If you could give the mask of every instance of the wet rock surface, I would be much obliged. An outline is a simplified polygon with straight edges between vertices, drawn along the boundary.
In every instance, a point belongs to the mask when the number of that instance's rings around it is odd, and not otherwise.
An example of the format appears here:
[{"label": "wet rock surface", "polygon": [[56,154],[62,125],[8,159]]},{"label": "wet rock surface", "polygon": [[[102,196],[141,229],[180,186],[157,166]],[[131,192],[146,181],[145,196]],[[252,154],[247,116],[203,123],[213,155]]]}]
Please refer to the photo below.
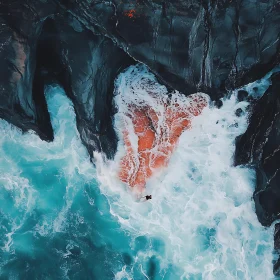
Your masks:
[{"label": "wet rock surface", "polygon": [[49,141],[53,139],[53,132],[50,124],[50,120],[43,91],[41,91],[34,79],[36,66],[36,51],[39,34],[40,35],[43,23],[45,17],[54,12],[55,8],[54,4],[47,4],[35,2],[28,5],[22,1],[1,1],[0,4],[0,95],[0,117],[19,127],[24,131],[31,129],[37,132],[42,139]]},{"label": "wet rock surface", "polygon": [[[280,129],[280,97],[279,93],[280,85],[280,74],[279,72],[272,75],[271,79],[272,84],[261,98],[254,104],[247,131],[237,140],[235,160],[235,164],[248,164],[255,168],[257,177],[256,184],[256,189],[253,196],[255,203],[257,216],[260,222],[265,226],[270,226],[275,220],[279,219],[280,207]],[[274,243],[275,252],[279,257],[280,249],[280,225],[279,223],[275,225]],[[280,258],[274,264],[274,271],[275,275],[280,275]]]},{"label": "wet rock surface", "polygon": [[275,225],[274,238],[274,252],[277,256],[278,254],[278,260],[277,258],[274,262],[274,266],[273,271],[276,276],[280,276],[280,243],[280,223],[278,223]]},{"label": "wet rock surface", "polygon": [[254,194],[254,198],[256,205],[256,212],[261,223],[266,226],[270,225],[275,220],[279,218],[280,206],[279,202],[280,196],[280,187],[279,183],[280,177],[280,134],[279,130],[280,124],[280,99],[278,94],[280,86],[280,73],[274,73],[271,78],[272,84],[261,98],[254,105],[247,130],[237,141],[235,159],[235,164],[251,164],[256,168],[257,176],[257,183],[256,190]]},{"label": "wet rock surface", "polygon": [[139,1],[128,0],[107,2],[103,1],[83,1],[62,1],[62,7],[69,10],[89,28],[94,28],[95,32],[99,32],[108,36],[133,57],[144,63],[168,85],[188,94],[192,93],[198,89],[212,93],[213,96],[223,92],[225,88],[231,89],[261,77],[279,61],[279,35],[277,24],[280,20],[280,1],[261,1],[257,0],[243,1],[238,0],[230,1],[217,0],[213,1],[194,1],[190,0],[162,1],[151,0]]},{"label": "wet rock surface", "polygon": [[205,0],[201,1],[181,0],[172,1],[144,0],[104,1],[66,0],[5,0],[0,2],[0,60],[1,64],[0,91],[0,116],[19,127],[24,131],[31,129],[37,132],[42,139],[50,141],[54,138],[44,94],[44,86],[51,81],[57,81],[62,85],[73,102],[77,117],[77,125],[82,139],[91,156],[94,150],[105,152],[108,157],[113,157],[117,141],[112,126],[112,116],[114,109],[111,104],[114,80],[120,71],[134,62],[141,62],[147,65],[157,76],[159,80],[171,89],[177,89],[188,95],[199,90],[210,94],[213,99],[219,99],[226,91],[260,78],[279,63],[279,44],[280,0],[261,1],[257,0],[243,1]]},{"label": "wet rock surface", "polygon": [[[129,65],[138,62],[145,63],[170,90],[176,89],[188,95],[202,90],[216,100],[216,107],[223,106],[219,98],[229,90],[259,79],[280,62],[279,26],[280,22],[280,0],[204,0],[200,1],[186,0],[125,0],[121,1],[73,0],[1,0],[0,8],[0,117],[15,125],[24,131],[33,130],[44,140],[49,141],[53,140],[54,135],[43,90],[48,83],[60,83],[73,103],[77,118],[77,126],[83,142],[92,157],[93,151],[103,151],[110,159],[114,156],[117,140],[112,123],[112,117],[115,112],[112,102],[114,83],[116,76]],[[280,74],[275,74],[272,78],[272,85],[261,99],[253,106],[249,127],[245,134],[238,139],[235,164],[251,164],[257,170],[257,186],[254,196],[258,218],[263,225],[268,226],[279,217],[280,209],[280,132],[280,102],[278,93],[280,86]],[[279,251],[279,223],[275,232],[275,248]],[[247,99],[246,92],[239,91],[238,96],[239,101]],[[279,275],[279,261],[275,265],[275,273]],[[235,113],[239,115],[243,114],[240,110]]]},{"label": "wet rock surface", "polygon": [[124,69],[135,62],[123,50],[117,47],[109,38],[94,34],[82,26],[74,17],[67,13],[66,15],[58,16],[54,19],[49,19],[45,22],[42,34],[38,44],[38,64],[40,67],[39,72],[44,73],[50,79],[56,81],[64,87],[66,93],[73,103],[77,120],[77,126],[82,140],[92,157],[93,151],[102,151],[106,153],[108,157],[112,158],[115,152],[117,141],[112,123],[112,118],[114,111],[112,104],[115,77]]}]

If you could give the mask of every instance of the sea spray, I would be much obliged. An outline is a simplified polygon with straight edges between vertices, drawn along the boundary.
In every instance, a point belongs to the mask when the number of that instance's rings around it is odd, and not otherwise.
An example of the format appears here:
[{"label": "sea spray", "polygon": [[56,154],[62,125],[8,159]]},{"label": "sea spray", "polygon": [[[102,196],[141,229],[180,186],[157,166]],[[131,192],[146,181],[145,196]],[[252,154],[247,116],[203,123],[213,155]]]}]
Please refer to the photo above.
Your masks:
[{"label": "sea spray", "polygon": [[[124,150],[120,142],[115,160],[107,163],[101,154],[96,154],[96,169],[90,162],[85,148],[81,143],[76,127],[74,109],[60,87],[49,87],[46,94],[56,139],[51,143],[44,142],[32,133],[23,134],[17,129],[4,121],[0,121],[1,136],[0,141],[0,279],[7,279],[162,279],[272,279],[272,258],[273,236],[272,229],[263,228],[257,220],[252,199],[255,176],[253,170],[232,166],[235,137],[244,132],[247,126],[247,114],[237,117],[234,112],[239,108],[246,112],[247,102],[237,103],[235,95],[223,100],[223,106],[219,109],[209,106],[192,124],[192,129],[183,133],[167,167],[149,180],[146,193],[154,195],[152,201],[141,203],[136,202],[130,191],[118,178],[118,169]],[[119,84],[117,79],[116,86],[125,94],[134,94],[149,98],[147,91],[135,92],[125,83]],[[120,76],[124,82],[130,79],[140,79],[143,72],[136,69],[134,78],[126,71]],[[162,87],[157,83],[153,75],[146,70],[157,92]]]},{"label": "sea spray", "polygon": [[[237,103],[236,94],[232,94],[229,98],[223,100],[223,105],[220,109],[210,106],[203,111],[201,115],[193,119],[191,129],[184,132],[180,138],[178,145],[172,156],[168,167],[148,181],[146,193],[152,194],[153,198],[150,202],[139,203],[133,199],[125,185],[119,181],[116,170],[125,150],[121,140],[115,161],[105,164],[99,160],[98,169],[98,177],[101,183],[101,190],[109,199],[111,214],[117,218],[123,229],[131,234],[132,238],[131,248],[137,248],[139,239],[151,249],[144,252],[140,249],[134,261],[134,267],[140,267],[144,277],[149,276],[153,279],[272,279],[272,230],[262,227],[258,221],[255,213],[252,198],[255,181],[255,174],[253,170],[243,167],[233,167],[233,156],[235,148],[235,138],[246,131],[247,125],[247,118],[246,109],[249,104],[245,101]],[[143,77],[148,87],[152,85],[152,91],[165,92],[165,88],[157,83],[154,76],[143,67],[133,66],[121,75],[116,83],[117,90],[116,105],[124,106],[120,100],[134,99],[138,102],[151,100],[151,107],[158,105],[149,96],[152,92],[141,86]],[[130,274],[133,279],[133,272],[124,266],[118,275]],[[148,262],[153,259],[155,275],[150,272]],[[115,124],[118,131],[120,119],[117,114]],[[237,109],[241,109],[243,113],[239,118],[235,113]],[[155,239],[159,244],[155,250],[152,244]],[[136,137],[131,137],[131,141],[138,141]],[[131,136],[134,129],[131,125]],[[131,144],[137,147],[137,142]]]},{"label": "sea spray", "polygon": [[[122,91],[122,87],[116,87],[115,95],[116,93],[115,102],[119,112],[115,116],[115,127],[117,131],[121,145],[125,146],[125,154],[120,163],[120,167],[119,178],[129,186],[136,193],[140,196],[145,189],[147,180],[154,174],[168,165],[169,160],[174,150],[183,131],[192,128],[192,120],[202,112],[204,108],[209,105],[209,96],[203,93],[198,93],[190,95],[186,97],[179,93],[168,94],[166,89],[162,87],[152,79],[151,74],[143,65],[140,64],[135,67],[128,67],[126,76],[120,76],[116,82],[120,84],[125,83],[127,88],[131,88],[131,94]],[[131,79],[125,79],[128,75]],[[137,75],[140,71],[142,75]],[[140,94],[142,90],[145,94]]]},{"label": "sea spray", "polygon": [[38,136],[33,133],[22,134],[18,129],[4,121],[0,121],[1,136],[0,141],[0,279],[112,279],[125,264],[123,253],[128,252],[131,256],[130,241],[126,234],[120,230],[119,224],[110,214],[107,198],[100,192],[94,166],[90,162],[86,149],[82,144],[76,128],[75,115],[73,106],[61,88],[57,86],[47,87],[46,95],[52,123],[55,133],[55,140],[51,143],[41,141]]}]

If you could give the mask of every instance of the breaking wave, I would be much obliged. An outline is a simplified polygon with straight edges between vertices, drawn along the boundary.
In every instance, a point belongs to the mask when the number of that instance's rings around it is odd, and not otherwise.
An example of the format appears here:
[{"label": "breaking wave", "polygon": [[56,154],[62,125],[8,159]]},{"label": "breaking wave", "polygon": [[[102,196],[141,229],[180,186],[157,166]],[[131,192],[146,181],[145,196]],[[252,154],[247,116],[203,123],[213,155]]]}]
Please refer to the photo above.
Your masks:
[{"label": "breaking wave", "polygon": [[[244,167],[232,167],[235,138],[247,129],[247,102],[237,102],[235,93],[223,100],[223,106],[218,110],[210,102],[197,117],[192,118],[191,128],[183,131],[166,166],[148,178],[144,194],[152,194],[153,200],[140,203],[126,184],[119,179],[121,161],[127,151],[121,138],[115,161],[106,161],[101,154],[95,154],[96,168],[90,163],[86,150],[81,143],[75,124],[75,114],[71,103],[60,87],[48,87],[46,94],[52,122],[55,132],[55,139],[53,143],[42,142],[37,136],[31,133],[22,135],[17,129],[4,121],[0,121],[1,136],[0,143],[0,279],[212,279],[272,279],[273,239],[272,229],[262,227],[257,220],[252,199],[255,181],[254,171]],[[131,66],[116,79],[115,102],[120,111],[115,117],[115,124],[119,137],[122,137],[121,114],[126,108],[122,100],[144,101],[152,108],[159,109],[155,97],[151,98],[151,91],[158,95],[165,94],[166,90],[144,66]],[[138,145],[132,126],[126,126],[133,147]],[[178,102],[187,102],[183,95],[175,93]],[[235,111],[240,108],[243,113],[237,118]]]}]

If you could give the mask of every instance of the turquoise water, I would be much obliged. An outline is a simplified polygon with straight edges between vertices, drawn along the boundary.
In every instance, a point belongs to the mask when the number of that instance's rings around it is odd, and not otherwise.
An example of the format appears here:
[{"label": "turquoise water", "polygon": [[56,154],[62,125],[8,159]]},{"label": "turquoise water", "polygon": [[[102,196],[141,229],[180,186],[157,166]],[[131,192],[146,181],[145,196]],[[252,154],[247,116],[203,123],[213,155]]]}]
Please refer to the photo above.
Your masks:
[{"label": "turquoise water", "polygon": [[[235,137],[245,131],[247,124],[246,114],[239,119],[234,115],[235,109],[247,107],[246,102],[237,103],[234,95],[226,100],[220,110],[210,107],[194,121],[192,129],[184,133],[167,169],[157,175],[148,182],[147,193],[153,194],[153,201],[139,204],[128,189],[117,179],[116,172],[118,163],[124,152],[121,140],[115,162],[105,162],[101,155],[96,154],[96,169],[90,162],[86,150],[82,145],[76,128],[74,108],[60,87],[49,87],[46,93],[48,105],[55,134],[54,143],[43,142],[33,133],[23,134],[11,125],[1,120],[0,155],[0,279],[187,279],[272,279],[272,229],[265,229],[258,223],[251,198],[254,187],[254,172],[248,169],[231,167]],[[128,68],[116,82],[116,95],[136,94],[144,98],[149,91],[144,84],[149,80],[153,82],[153,89],[156,93],[158,85],[145,68]],[[117,131],[121,116],[117,115],[116,122]],[[164,93],[164,89],[160,87],[160,94]]]},{"label": "turquoise water", "polygon": [[133,255],[129,245],[129,235],[121,230],[118,224],[109,213],[109,205],[107,199],[100,192],[93,167],[90,163],[85,148],[81,145],[75,125],[75,115],[71,104],[58,87],[47,90],[48,104],[51,109],[51,116],[56,135],[54,143],[46,143],[39,140],[37,136],[30,134],[23,135],[13,127],[1,120],[1,137],[0,182],[1,186],[0,197],[0,271],[1,279],[112,279],[125,263],[130,263]]}]

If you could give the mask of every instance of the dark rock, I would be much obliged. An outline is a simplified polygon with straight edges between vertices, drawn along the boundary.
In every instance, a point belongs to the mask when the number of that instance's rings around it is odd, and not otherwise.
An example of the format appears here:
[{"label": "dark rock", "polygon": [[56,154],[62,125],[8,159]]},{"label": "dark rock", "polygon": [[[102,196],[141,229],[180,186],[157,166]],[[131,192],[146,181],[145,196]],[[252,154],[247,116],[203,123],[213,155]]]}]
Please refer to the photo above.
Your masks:
[{"label": "dark rock", "polygon": [[274,248],[279,254],[280,252],[280,223],[277,223],[276,225],[275,223],[274,239],[275,240],[274,244]]},{"label": "dark rock", "polygon": [[223,106],[223,103],[221,99],[214,101],[214,105],[219,109]]},{"label": "dark rock", "polygon": [[201,90],[211,94],[215,98],[227,89],[235,88],[253,81],[263,76],[279,62],[279,27],[280,20],[279,5],[280,1],[261,1],[257,0],[247,1],[236,0],[232,1],[216,0],[195,1],[191,0],[161,1],[156,0],[136,1],[127,0],[121,1],[76,1],[66,1],[61,5],[64,9],[69,10],[90,29],[110,37],[122,48],[137,60],[143,62],[167,84],[171,87],[188,94]]},{"label": "dark rock", "polygon": [[98,36],[87,30],[74,18],[69,14],[61,16],[57,16],[53,19],[48,19],[45,23],[38,45],[38,63],[41,67],[40,71],[47,71],[49,75],[56,79],[64,87],[67,94],[73,102],[77,120],[77,127],[83,142],[92,156],[94,151],[103,151],[110,159],[115,154],[117,142],[115,132],[113,128],[112,119],[114,112],[112,105],[112,100],[114,88],[114,81],[117,75],[125,68],[134,63],[134,62],[124,51],[117,47],[110,39],[103,36]]},{"label": "dark rock", "polygon": [[248,97],[248,92],[244,90],[239,90],[237,94],[237,98],[238,102],[246,101]]},{"label": "dark rock", "polygon": [[82,140],[91,155],[94,150],[103,151],[110,157],[114,155],[117,140],[112,125],[112,115],[114,111],[112,107],[113,81],[120,71],[135,61],[144,62],[169,89],[176,89],[188,94],[198,91],[204,91],[210,94],[213,100],[217,100],[225,94],[226,90],[235,88],[262,77],[279,62],[280,42],[279,38],[280,8],[280,0],[261,1],[257,0],[246,1],[238,0],[231,1],[217,0],[194,1],[190,0],[163,1],[155,0],[136,1],[58,0],[5,0],[0,2],[0,60],[1,64],[0,91],[0,116],[19,127],[24,131],[31,129],[37,132],[42,139],[53,140],[53,134],[43,90],[46,83],[54,79],[62,85],[73,102],[77,117],[77,125]]},{"label": "dark rock", "polygon": [[244,113],[242,109],[240,108],[239,108],[235,111],[235,115],[238,117],[242,116]]},{"label": "dark rock", "polygon": [[280,97],[279,93],[280,83],[280,73],[278,72],[271,76],[272,84],[263,96],[255,104],[252,110],[252,114],[249,121],[249,125],[247,131],[242,136],[237,139],[236,147],[235,162],[236,165],[243,164],[249,164],[255,166],[257,174],[257,178],[256,189],[254,194],[254,198],[256,205],[256,212],[259,220],[263,225],[268,226],[274,221],[279,218],[280,208],[280,136]]},{"label": "dark rock", "polygon": [[73,103],[77,119],[77,126],[83,141],[92,157],[94,151],[103,151],[110,159],[115,153],[117,141],[112,122],[113,112],[112,101],[115,77],[126,67],[134,63],[134,60],[121,49],[110,39],[102,35],[95,35],[71,15],[60,10],[53,1],[16,1],[0,2],[0,59],[1,63],[0,92],[0,116],[25,131],[32,129],[44,140],[51,141],[54,137],[44,93],[45,84],[54,81],[62,85]]},{"label": "dark rock", "polygon": [[[237,140],[235,159],[235,164],[249,164],[255,168],[256,172],[256,189],[253,196],[255,201],[256,213],[259,220],[264,226],[270,226],[275,220],[279,219],[280,207],[280,130],[280,97],[279,93],[280,83],[280,74],[279,72],[272,75],[271,79],[272,84],[261,98],[253,104],[252,110],[247,131],[241,136]],[[277,258],[273,263],[273,271],[276,276],[280,276],[280,224],[275,224],[274,241],[274,252]]]},{"label": "dark rock", "polygon": [[274,261],[273,271],[276,276],[280,276],[280,260],[279,256],[280,252],[280,223],[276,223],[278,224],[275,224],[274,239],[274,251],[278,258],[276,261]]},{"label": "dark rock", "polygon": [[42,27],[44,18],[55,11],[55,5],[43,3],[35,1],[27,5],[22,1],[0,1],[0,62],[1,66],[0,71],[0,117],[17,126],[24,131],[31,129],[37,132],[42,139],[49,141],[53,139],[53,133],[44,95],[44,90],[39,84],[40,75],[35,75],[36,63],[36,53],[37,43]]}]

